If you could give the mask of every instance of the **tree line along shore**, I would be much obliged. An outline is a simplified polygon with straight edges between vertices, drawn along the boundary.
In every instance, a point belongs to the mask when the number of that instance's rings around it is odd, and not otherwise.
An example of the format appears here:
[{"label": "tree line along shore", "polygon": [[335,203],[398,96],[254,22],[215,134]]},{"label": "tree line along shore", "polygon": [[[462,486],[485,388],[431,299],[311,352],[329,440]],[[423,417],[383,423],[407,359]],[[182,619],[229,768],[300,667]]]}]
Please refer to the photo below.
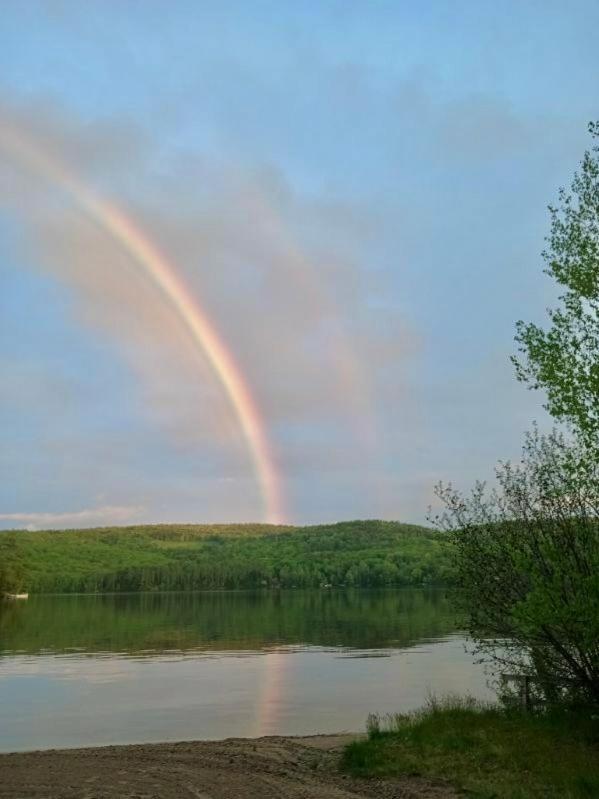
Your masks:
[{"label": "tree line along shore", "polygon": [[451,545],[442,533],[423,527],[392,522],[370,520],[304,527],[276,526],[253,524],[223,525],[159,525],[60,531],[6,531],[0,534],[0,592],[77,593],[269,588],[305,588],[445,585],[452,581]]}]

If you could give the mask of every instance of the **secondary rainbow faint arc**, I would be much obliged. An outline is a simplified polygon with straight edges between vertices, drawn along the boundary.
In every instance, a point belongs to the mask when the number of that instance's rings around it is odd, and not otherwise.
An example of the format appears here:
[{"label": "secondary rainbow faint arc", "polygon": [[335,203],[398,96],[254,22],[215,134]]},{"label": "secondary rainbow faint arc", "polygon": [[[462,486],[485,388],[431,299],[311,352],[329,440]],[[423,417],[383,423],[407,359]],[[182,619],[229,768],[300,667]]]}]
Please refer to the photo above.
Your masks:
[{"label": "secondary rainbow faint arc", "polygon": [[176,268],[136,223],[113,203],[102,198],[72,175],[64,166],[48,155],[33,142],[27,139],[21,130],[14,131],[3,125],[0,129],[0,146],[30,168],[60,185],[97,224],[124,248],[128,254],[145,272],[174,309],[195,343],[205,355],[221,383],[235,412],[249,450],[262,495],[267,521],[274,524],[284,524],[283,498],[281,487],[268,440],[257,406],[232,355],[227,349],[205,311],[198,304],[177,274]]}]

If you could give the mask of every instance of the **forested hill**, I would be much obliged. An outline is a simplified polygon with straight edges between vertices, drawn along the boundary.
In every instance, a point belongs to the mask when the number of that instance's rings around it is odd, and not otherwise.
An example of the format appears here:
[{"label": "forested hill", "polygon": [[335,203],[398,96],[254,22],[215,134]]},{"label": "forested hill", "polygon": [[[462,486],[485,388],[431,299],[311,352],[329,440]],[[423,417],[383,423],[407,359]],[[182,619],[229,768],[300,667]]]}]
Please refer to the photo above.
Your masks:
[{"label": "forested hill", "polygon": [[61,531],[6,531],[0,533],[0,589],[36,592],[95,592],[282,587],[421,585],[443,584],[451,580],[450,546],[441,534],[423,527],[383,521],[353,521],[309,527],[289,527],[261,525],[160,525]]}]

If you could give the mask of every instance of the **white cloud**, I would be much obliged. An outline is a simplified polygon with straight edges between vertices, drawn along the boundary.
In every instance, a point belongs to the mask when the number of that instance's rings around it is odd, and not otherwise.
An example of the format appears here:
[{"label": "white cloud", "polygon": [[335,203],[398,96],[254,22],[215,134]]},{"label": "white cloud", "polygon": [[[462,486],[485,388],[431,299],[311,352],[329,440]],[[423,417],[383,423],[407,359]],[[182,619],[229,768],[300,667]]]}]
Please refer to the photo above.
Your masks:
[{"label": "white cloud", "polygon": [[0,513],[0,522],[9,522],[24,526],[29,530],[58,528],[59,529],[74,527],[107,526],[132,522],[143,512],[143,508],[134,506],[102,506],[102,507],[66,512],[53,513],[49,512],[15,513]]}]

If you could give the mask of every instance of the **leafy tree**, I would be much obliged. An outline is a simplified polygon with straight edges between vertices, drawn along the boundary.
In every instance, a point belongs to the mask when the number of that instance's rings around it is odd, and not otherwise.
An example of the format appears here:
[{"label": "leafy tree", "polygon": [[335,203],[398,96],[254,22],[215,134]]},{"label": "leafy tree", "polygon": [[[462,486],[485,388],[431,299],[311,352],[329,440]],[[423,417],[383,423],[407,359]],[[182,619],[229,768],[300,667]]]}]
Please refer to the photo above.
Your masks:
[{"label": "leafy tree", "polygon": [[24,572],[22,563],[20,559],[15,533],[5,533],[1,542],[0,553],[0,597],[4,593],[18,593],[22,591],[24,586]]},{"label": "leafy tree", "polygon": [[[593,445],[599,440],[599,146],[595,145],[584,156],[580,171],[576,173],[570,191],[560,190],[558,207],[550,207],[551,230],[547,240],[548,246],[543,256],[547,266],[545,270],[564,290],[560,297],[560,307],[549,310],[551,325],[546,331],[532,323],[518,322],[516,339],[522,358],[513,358],[519,380],[530,383],[531,388],[543,388],[547,394],[547,409],[557,419],[567,422]],[[588,125],[593,139],[599,139],[599,122]]]},{"label": "leafy tree", "polygon": [[446,509],[435,520],[438,526],[449,532],[453,541],[458,590],[455,597],[468,616],[470,631],[479,652],[500,670],[533,674],[546,698],[582,700],[599,706],[599,465],[580,441],[569,442],[557,432],[544,436],[535,431],[527,436],[520,464],[500,463],[496,471],[499,486],[490,492],[479,482],[467,498],[448,485],[439,485],[436,490]]}]

